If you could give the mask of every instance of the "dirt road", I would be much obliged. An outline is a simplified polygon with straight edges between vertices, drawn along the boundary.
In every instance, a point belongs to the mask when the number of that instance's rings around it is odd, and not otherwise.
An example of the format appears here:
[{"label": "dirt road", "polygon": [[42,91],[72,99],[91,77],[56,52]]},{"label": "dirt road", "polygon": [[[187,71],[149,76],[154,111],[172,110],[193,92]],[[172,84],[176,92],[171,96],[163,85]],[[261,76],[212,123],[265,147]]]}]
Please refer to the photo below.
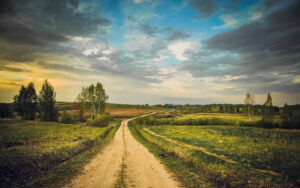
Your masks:
[{"label": "dirt road", "polygon": [[[179,183],[173,179],[171,174],[167,172],[163,165],[142,145],[136,141],[129,131],[127,124],[129,120],[124,120],[116,134],[114,140],[86,166],[83,175],[77,177],[69,184],[64,187],[83,187],[88,188],[92,187],[108,188],[115,187],[117,180],[122,174],[126,187],[149,188],[170,187],[174,188],[179,187]],[[121,172],[121,166],[125,167]]]}]

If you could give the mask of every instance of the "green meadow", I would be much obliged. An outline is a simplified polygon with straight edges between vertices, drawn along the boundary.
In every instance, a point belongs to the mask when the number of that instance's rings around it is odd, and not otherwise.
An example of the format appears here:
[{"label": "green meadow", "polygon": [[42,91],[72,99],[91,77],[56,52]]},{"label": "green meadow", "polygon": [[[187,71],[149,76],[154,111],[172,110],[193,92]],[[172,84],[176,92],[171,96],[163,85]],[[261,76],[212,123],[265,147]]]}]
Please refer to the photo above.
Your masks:
[{"label": "green meadow", "polygon": [[[181,168],[188,168],[192,167],[195,172],[196,176],[203,177],[222,186],[237,187],[275,187],[279,186],[284,187],[288,187],[299,186],[300,174],[300,130],[273,129],[269,129],[253,127],[241,127],[236,124],[195,126],[193,125],[184,125],[183,122],[192,122],[193,119],[205,119],[218,118],[225,122],[238,122],[247,121],[247,116],[209,115],[184,115],[171,118],[152,119],[143,121],[138,119],[130,124],[131,130],[135,137],[143,142],[151,143],[150,145],[144,144],[149,149],[156,147],[164,151],[166,155],[170,155],[185,162],[177,167],[167,161],[163,163],[176,174],[176,169]],[[185,182],[187,187],[193,187],[197,182],[191,186],[187,186],[196,179],[192,177],[184,177],[182,181]],[[164,155],[157,155],[163,162]],[[173,123],[163,125],[164,121]],[[256,117],[257,122],[260,117]],[[145,124],[150,121],[150,125]],[[182,176],[179,171],[178,176]]]},{"label": "green meadow", "polygon": [[[95,146],[107,142],[107,136],[110,134],[111,130],[117,129],[119,122],[112,122],[109,127],[92,127],[84,125],[67,124],[63,124],[55,122],[48,122],[24,120],[0,120],[0,146],[1,150],[0,157],[0,172],[1,182],[10,181],[5,183],[11,184],[12,182],[15,186],[24,184],[28,186],[31,182],[27,180],[38,179],[43,174],[48,172],[54,168],[78,155]],[[111,139],[114,137],[110,135]]]}]

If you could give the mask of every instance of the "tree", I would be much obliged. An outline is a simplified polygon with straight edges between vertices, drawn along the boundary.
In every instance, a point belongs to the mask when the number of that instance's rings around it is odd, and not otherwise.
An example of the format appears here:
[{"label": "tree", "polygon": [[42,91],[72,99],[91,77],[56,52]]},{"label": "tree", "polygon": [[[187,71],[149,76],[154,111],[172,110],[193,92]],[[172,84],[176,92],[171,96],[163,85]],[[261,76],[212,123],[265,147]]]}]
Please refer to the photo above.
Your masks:
[{"label": "tree", "polygon": [[272,121],[274,117],[274,113],[273,109],[272,98],[270,93],[268,93],[266,101],[264,104],[262,112],[262,119],[268,121]]},{"label": "tree", "polygon": [[37,110],[37,95],[34,86],[34,85],[32,82],[28,84],[27,88],[22,85],[18,96],[17,94],[14,98],[14,107],[16,112],[25,119],[29,119],[30,120],[35,119],[35,117]]},{"label": "tree", "polygon": [[[81,93],[76,97],[75,101],[80,103],[80,107],[81,115],[82,117],[86,108],[86,104],[89,104],[90,111],[90,115],[93,120],[96,116],[96,114],[103,114],[105,111],[105,107],[107,99],[108,101],[108,97],[106,94],[102,84],[99,82],[98,81],[95,87],[92,83],[88,88],[83,87]],[[80,118],[83,119],[83,117]]]},{"label": "tree", "polygon": [[108,101],[108,96],[106,94],[102,84],[99,82],[97,82],[95,89],[95,97],[96,101],[95,101],[97,105],[97,114],[103,114],[105,111],[105,106],[107,99]]},{"label": "tree", "polygon": [[88,88],[83,87],[81,91],[81,93],[79,93],[75,100],[75,101],[79,103],[80,107],[80,117],[81,121],[84,121],[85,117],[84,118],[84,114],[87,108],[89,99],[88,96]]},{"label": "tree", "polygon": [[255,101],[254,95],[250,94],[251,93],[246,93],[245,104],[245,111],[248,115],[250,121],[252,121],[253,115],[253,105]]},{"label": "tree", "polygon": [[87,89],[87,95],[90,106],[90,114],[92,119],[96,118],[95,117],[95,97],[94,92],[95,94],[95,88],[93,84],[91,84]]},{"label": "tree", "polygon": [[56,92],[55,94],[54,89],[46,79],[44,82],[44,83],[40,92],[39,100],[40,114],[40,118],[45,121],[53,121],[57,119],[58,112],[57,111],[54,106],[56,101],[55,96],[56,98]]},{"label": "tree", "polygon": [[23,117],[24,116],[24,112],[23,107],[25,104],[24,105],[25,100],[25,96],[26,88],[25,89],[24,85],[22,85],[20,91],[19,90],[19,95],[16,95],[14,98],[14,109],[17,113],[18,115]]}]

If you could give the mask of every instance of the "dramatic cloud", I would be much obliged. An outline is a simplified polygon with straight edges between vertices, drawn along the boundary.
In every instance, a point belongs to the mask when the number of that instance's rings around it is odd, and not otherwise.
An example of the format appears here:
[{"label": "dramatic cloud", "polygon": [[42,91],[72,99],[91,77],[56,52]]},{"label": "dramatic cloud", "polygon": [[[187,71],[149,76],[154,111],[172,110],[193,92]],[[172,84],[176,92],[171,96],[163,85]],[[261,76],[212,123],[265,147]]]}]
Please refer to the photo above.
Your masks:
[{"label": "dramatic cloud", "polygon": [[64,42],[68,40],[67,38],[61,35],[54,33],[47,32],[39,30],[33,28],[27,23],[23,20],[16,17],[14,18],[4,18],[0,20],[0,37],[12,43],[16,43],[34,45],[47,45],[54,44],[58,42]]},{"label": "dramatic cloud", "polygon": [[132,0],[116,1],[108,0],[99,2],[91,0],[42,0],[5,0],[0,2],[0,101],[10,101],[21,85],[33,81],[38,88],[46,77],[53,83],[57,93],[58,100],[72,101],[82,87],[98,81],[103,82],[112,102],[133,103],[204,103],[225,102],[241,103],[246,91],[253,93],[263,102],[266,92],[273,92],[280,105],[284,100],[279,97],[287,97],[287,103],[299,103],[300,66],[300,40],[299,1],[294,0],[280,1],[261,0],[257,1],[235,0],[218,1],[190,0],[169,1],[165,0]]},{"label": "dramatic cloud", "polygon": [[223,12],[234,11],[238,11],[240,8],[240,0],[236,0],[222,1],[221,4],[218,4],[216,0],[189,0],[190,3],[192,7],[198,11],[203,18],[206,18],[211,16],[218,11]]},{"label": "dramatic cloud", "polygon": [[69,0],[65,1],[55,0],[51,0],[41,1],[37,0],[27,1],[15,0],[14,3],[15,9],[21,14],[27,17],[32,20],[35,25],[40,28],[46,30],[56,32],[67,35],[79,35],[92,34],[95,32],[104,32],[103,28],[98,26],[106,26],[110,24],[109,20],[99,16],[100,10],[96,8],[90,7],[91,11],[89,12],[83,12],[77,11],[79,2],[76,0]]},{"label": "dramatic cloud", "polygon": [[0,16],[5,15],[10,15],[15,14],[15,11],[12,3],[11,0],[2,0],[0,4]]},{"label": "dramatic cloud", "polygon": [[262,71],[277,71],[281,69],[280,67],[285,67],[284,70],[286,73],[295,71],[295,66],[298,67],[300,55],[299,53],[300,49],[299,43],[300,45],[300,22],[299,18],[300,4],[298,1],[293,4],[283,9],[281,9],[269,15],[263,20],[251,23],[229,32],[219,34],[205,41],[207,48],[228,51],[241,54],[244,60],[240,64],[244,69],[235,74],[247,73],[250,74]]},{"label": "dramatic cloud", "polygon": [[216,10],[217,9],[216,6],[218,5],[216,5],[214,0],[206,1],[208,0],[191,0],[191,3],[194,8],[199,11],[202,16],[204,17],[208,17],[212,15]]}]

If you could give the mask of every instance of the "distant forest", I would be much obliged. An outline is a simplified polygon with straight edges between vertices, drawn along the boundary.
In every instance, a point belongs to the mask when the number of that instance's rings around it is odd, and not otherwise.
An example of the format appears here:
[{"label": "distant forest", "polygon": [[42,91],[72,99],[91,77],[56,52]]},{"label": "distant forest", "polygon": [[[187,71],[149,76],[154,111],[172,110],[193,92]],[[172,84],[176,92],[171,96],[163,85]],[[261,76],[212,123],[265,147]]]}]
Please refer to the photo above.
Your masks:
[{"label": "distant forest", "polygon": [[[131,108],[146,109],[150,108],[169,109],[177,110],[183,113],[224,113],[241,114],[245,113],[245,104],[207,104],[203,105],[199,104],[157,104],[153,105],[143,104],[125,104],[107,103],[107,108]],[[56,102],[55,106],[59,111],[70,110],[79,110],[79,102]],[[285,108],[287,108],[291,111],[300,113],[300,104],[292,105],[287,105],[287,104],[283,107],[272,106],[274,114],[278,115],[284,112]],[[13,110],[13,103],[0,103],[0,111],[1,117],[9,117],[9,114],[12,114]],[[254,115],[261,115],[264,105],[257,104],[253,106],[253,111]]]}]

